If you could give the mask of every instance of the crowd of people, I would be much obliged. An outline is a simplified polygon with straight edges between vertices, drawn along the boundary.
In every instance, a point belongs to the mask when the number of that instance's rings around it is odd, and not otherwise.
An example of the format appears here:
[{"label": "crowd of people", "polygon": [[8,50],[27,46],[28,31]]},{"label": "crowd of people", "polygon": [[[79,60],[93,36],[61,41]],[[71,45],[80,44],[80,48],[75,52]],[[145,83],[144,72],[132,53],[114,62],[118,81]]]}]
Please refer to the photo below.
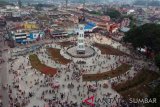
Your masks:
[{"label": "crowd of people", "polygon": [[[84,58],[85,63],[76,63],[81,61],[83,59],[72,58],[74,57],[67,57],[73,61],[66,65],[58,64],[48,56],[48,51],[47,53],[46,47],[59,48],[63,48],[52,41],[51,43],[41,47],[22,56],[15,56],[14,55],[15,59],[8,62],[10,66],[9,71],[9,76],[10,82],[7,84],[3,84],[3,88],[8,90],[9,96],[9,103],[8,107],[81,107],[88,106],[82,101],[86,98],[88,98],[93,95],[94,95],[96,99],[96,105],[102,107],[119,107],[125,103],[120,102],[115,102],[109,105],[102,101],[105,97],[117,98],[122,97],[111,88],[112,84],[118,83],[126,80],[132,77],[146,65],[143,61],[141,64],[135,63],[135,59],[129,56],[125,55],[121,56],[111,55],[102,55],[98,48],[94,57],[88,58]],[[132,69],[128,71],[123,74],[116,77],[101,81],[84,82],[82,79],[82,75],[86,73],[86,74],[101,73],[115,69],[124,63],[132,65]],[[29,59],[29,55],[34,53],[37,54],[38,58],[46,65],[57,68],[58,70],[57,74],[53,76],[46,75],[39,72],[31,66]]]},{"label": "crowd of people", "polygon": [[4,59],[0,59],[0,64],[4,63],[5,62]]}]

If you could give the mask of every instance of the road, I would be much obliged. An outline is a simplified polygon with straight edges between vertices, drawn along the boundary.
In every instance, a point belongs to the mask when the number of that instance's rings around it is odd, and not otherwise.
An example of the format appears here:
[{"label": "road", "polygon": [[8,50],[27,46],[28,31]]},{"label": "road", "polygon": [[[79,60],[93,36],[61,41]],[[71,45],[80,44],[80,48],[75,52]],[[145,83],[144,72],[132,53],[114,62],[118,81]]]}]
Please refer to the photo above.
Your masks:
[{"label": "road", "polygon": [[[9,80],[8,82],[8,74],[9,66],[7,60],[8,62],[9,55],[8,51],[4,51],[6,52],[2,51],[2,58],[4,59],[5,63],[1,64],[0,67],[0,80],[1,84],[8,84]],[[2,96],[3,107],[8,107],[9,101],[8,91],[7,90],[2,88],[2,86],[0,86],[0,92]],[[0,44],[1,47],[0,47],[3,51],[3,49],[8,48],[6,43],[5,45],[3,41],[1,42],[0,43]],[[2,36],[0,36],[0,37],[2,41]]]}]

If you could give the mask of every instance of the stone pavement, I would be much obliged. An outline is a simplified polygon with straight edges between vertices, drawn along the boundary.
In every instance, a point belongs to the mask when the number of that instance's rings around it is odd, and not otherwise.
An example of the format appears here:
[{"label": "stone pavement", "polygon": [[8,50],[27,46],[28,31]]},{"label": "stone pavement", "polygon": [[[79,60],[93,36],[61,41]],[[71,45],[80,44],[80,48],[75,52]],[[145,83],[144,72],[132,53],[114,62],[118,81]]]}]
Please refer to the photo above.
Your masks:
[{"label": "stone pavement", "polygon": [[[1,82],[0,87],[0,91],[1,89],[0,93],[2,96],[3,107],[7,107],[7,106],[9,103],[9,99],[7,89],[3,89],[2,87],[2,83],[4,85],[8,84],[8,77],[9,79],[8,70],[9,70],[8,59],[10,56],[8,51],[2,51],[2,58],[3,58],[5,62],[0,65],[0,80],[1,78],[0,82],[1,80],[0,84]],[[2,49],[6,49],[9,47],[5,46],[8,44],[4,44],[3,40],[1,43],[0,41],[0,45],[2,48],[0,49],[4,50]]]},{"label": "stone pavement", "polygon": [[[94,95],[97,99],[101,99],[106,95],[109,93],[112,98],[116,97],[120,97],[120,95],[115,91],[111,88],[111,84],[116,82],[120,82],[117,78],[117,77],[106,80],[95,82],[97,81],[87,82],[83,82],[81,76],[75,78],[75,74],[79,73],[82,69],[86,71],[83,73],[89,74],[98,73],[99,71],[103,72],[111,70],[111,66],[113,66],[117,61],[118,63],[118,58],[115,58],[117,56],[111,55],[102,55],[99,49],[96,49],[96,55],[92,57],[88,58],[72,58],[64,52],[64,51],[60,46],[55,43],[51,43],[49,44],[44,46],[38,50],[23,56],[17,56],[15,60],[8,63],[7,62],[3,64],[3,70],[7,72],[0,72],[5,76],[2,77],[2,81],[3,83],[7,83],[11,86],[12,92],[11,94],[14,100],[16,97],[20,103],[24,102],[28,102],[26,106],[24,107],[31,107],[35,106],[44,107],[44,105],[48,104],[47,101],[43,100],[44,99],[51,99],[55,98],[63,102],[67,101],[68,102],[73,101],[71,102],[76,102],[80,105],[82,102],[82,100],[86,98]],[[56,68],[60,71],[53,77],[46,76],[42,74],[36,70],[31,68],[31,65],[29,61],[29,54],[37,53],[38,51],[38,54],[37,54],[39,58],[45,65]],[[65,65],[59,64],[50,58],[46,52],[46,46],[48,46],[61,49],[60,54],[64,57],[68,59],[72,59],[72,63]],[[101,38],[97,36],[98,37],[94,37],[91,39],[86,39],[87,43],[91,43],[95,42],[102,43],[106,43],[116,48],[121,45],[115,42],[113,42],[109,39],[107,38],[103,38],[101,42],[96,38]],[[136,67],[136,62],[132,64],[132,68],[128,71],[128,75],[122,75],[120,79],[126,81],[128,76],[133,77],[136,72],[134,71],[134,67]],[[8,94],[6,90],[2,90],[5,92],[3,92],[4,104],[7,105],[8,103]],[[88,90],[87,86],[95,86],[96,84],[97,91],[92,92],[88,92]],[[57,81],[60,86],[58,90],[53,88],[54,87],[47,85],[49,84],[53,84]],[[9,52],[4,53],[3,56],[5,58],[6,62],[11,51],[9,49]],[[82,65],[76,64],[76,62],[82,60],[86,61],[86,65]],[[127,61],[132,60],[128,57],[126,58],[122,56],[119,58],[125,60],[123,61]],[[138,62],[141,67],[145,66],[144,61],[140,61]],[[73,84],[74,88],[72,89],[68,88],[68,84],[72,84],[71,83]],[[47,90],[54,90],[54,93],[50,94]],[[64,93],[65,95],[63,99],[61,99],[61,93]],[[108,85],[108,88],[103,87],[104,83]],[[100,103],[101,107],[105,107],[104,103]],[[21,92],[25,92],[25,93],[21,99],[20,95],[22,97]],[[31,94],[29,93],[33,93],[32,97],[27,97]],[[11,72],[9,74],[7,73],[10,68]],[[18,47],[18,50],[22,51],[22,49]],[[115,103],[113,104],[107,106],[117,105]],[[18,87],[20,88],[15,88],[16,85],[20,86]],[[122,64],[120,63],[117,65],[119,66]],[[117,67],[115,66],[112,68],[114,69]],[[11,71],[11,65],[13,66]],[[55,105],[55,107],[58,107],[58,105]],[[43,97],[43,95],[44,91],[45,93]],[[122,47],[123,49],[127,49]],[[11,102],[15,103],[15,101]]]}]

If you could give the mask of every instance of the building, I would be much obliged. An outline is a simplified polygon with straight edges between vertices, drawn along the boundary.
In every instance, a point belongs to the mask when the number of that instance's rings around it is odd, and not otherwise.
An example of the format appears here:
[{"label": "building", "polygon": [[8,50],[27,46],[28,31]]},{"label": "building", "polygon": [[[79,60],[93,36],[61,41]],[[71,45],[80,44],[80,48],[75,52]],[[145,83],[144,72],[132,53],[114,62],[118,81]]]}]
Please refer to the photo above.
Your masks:
[{"label": "building", "polygon": [[3,27],[7,25],[5,24],[7,24],[5,19],[4,18],[0,18],[0,27]]},{"label": "building", "polygon": [[51,31],[51,36],[54,37],[63,37],[68,36],[67,32],[65,32],[62,30],[53,30],[55,31]]},{"label": "building", "polygon": [[44,32],[38,31],[32,31],[28,33],[24,32],[19,32],[13,33],[13,38],[12,36],[13,39],[16,43],[25,44],[29,42],[36,41],[34,40],[39,40],[44,37]]},{"label": "building", "polygon": [[110,19],[111,21],[110,16],[103,16],[101,17],[102,21],[104,21],[106,23],[110,21]]},{"label": "building", "polygon": [[92,22],[89,22],[85,25],[84,30],[86,32],[92,32],[92,31],[96,26],[96,24]]},{"label": "building", "polygon": [[113,33],[117,31],[119,27],[118,28],[118,24],[110,24],[109,28],[109,32]]},{"label": "building", "polygon": [[38,31],[33,31],[29,33],[27,37],[27,41],[33,41],[38,40],[44,37],[44,32]]},{"label": "building", "polygon": [[22,17],[20,12],[12,12],[12,16],[8,19],[11,20],[15,22],[22,21]]},{"label": "building", "polygon": [[13,36],[13,41],[14,39],[16,43],[26,44],[27,40],[27,35],[28,37],[27,33],[14,33]]},{"label": "building", "polygon": [[121,28],[126,27],[128,27],[130,24],[130,19],[129,18],[125,18],[121,21],[120,26]]},{"label": "building", "polygon": [[37,26],[36,22],[27,22],[23,24],[25,30],[26,29],[38,29],[38,24]]}]

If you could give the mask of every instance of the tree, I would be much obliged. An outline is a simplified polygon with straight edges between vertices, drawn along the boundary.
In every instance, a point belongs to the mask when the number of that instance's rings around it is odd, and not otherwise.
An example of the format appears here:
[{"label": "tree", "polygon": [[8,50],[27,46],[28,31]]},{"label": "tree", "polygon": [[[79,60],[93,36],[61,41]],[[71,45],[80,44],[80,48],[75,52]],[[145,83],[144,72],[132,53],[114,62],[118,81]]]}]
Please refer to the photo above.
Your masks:
[{"label": "tree", "polygon": [[125,35],[123,39],[124,41],[125,42],[132,43],[132,44],[135,49],[138,48],[147,48],[147,50],[149,50],[155,53],[158,53],[160,50],[160,25],[156,24],[151,24],[151,23],[149,24],[145,24],[139,27],[135,27],[130,29]]},{"label": "tree", "polygon": [[159,85],[156,87],[155,88],[151,93],[148,98],[150,99],[151,98],[156,98],[156,103],[151,103],[145,104],[145,107],[160,107],[160,85]]},{"label": "tree", "polygon": [[160,54],[157,54],[155,57],[155,63],[159,68],[160,70]]},{"label": "tree", "polygon": [[116,19],[121,17],[121,13],[117,10],[112,8],[111,9],[107,9],[107,11],[102,12],[105,14],[103,15],[108,15],[109,16],[113,19]]},{"label": "tree", "polygon": [[100,12],[96,11],[91,11],[88,13],[100,16],[102,14]]}]

